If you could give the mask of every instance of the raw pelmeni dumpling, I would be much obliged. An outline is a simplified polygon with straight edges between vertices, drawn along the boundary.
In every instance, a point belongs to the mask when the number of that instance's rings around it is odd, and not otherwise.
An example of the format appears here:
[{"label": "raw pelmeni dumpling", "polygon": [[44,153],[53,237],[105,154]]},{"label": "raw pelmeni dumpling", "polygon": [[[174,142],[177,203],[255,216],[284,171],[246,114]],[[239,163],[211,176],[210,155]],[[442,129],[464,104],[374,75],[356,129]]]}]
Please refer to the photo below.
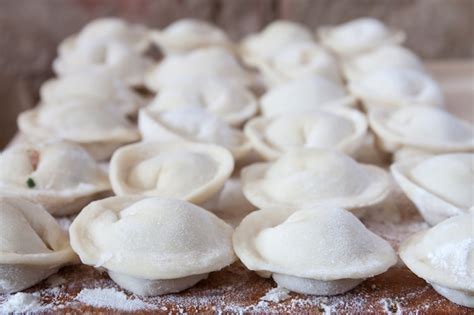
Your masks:
[{"label": "raw pelmeni dumpling", "polygon": [[98,102],[98,105],[112,104],[121,112],[125,114],[135,114],[146,102],[145,98],[136,92],[124,82],[106,71],[86,71],[80,73],[58,78],[48,80],[40,88],[41,103],[51,105],[61,105],[78,99],[83,100],[93,100]]},{"label": "raw pelmeni dumpling", "polygon": [[357,81],[372,72],[378,71],[383,68],[405,68],[414,69],[419,71],[423,71],[423,64],[419,57],[409,50],[401,46],[393,45],[385,45],[377,48],[366,53],[354,56],[352,58],[344,59],[342,63],[342,68],[346,78],[351,81]]},{"label": "raw pelmeni dumpling", "polygon": [[379,20],[372,18],[360,18],[335,26],[321,27],[318,31],[319,37],[323,44],[341,57],[350,57],[387,44],[398,44],[403,42],[405,38],[405,34],[403,32],[390,29]]},{"label": "raw pelmeni dumpling", "polygon": [[149,141],[125,146],[117,150],[112,157],[110,165],[110,179],[113,190],[116,195],[131,195],[154,196],[186,200],[195,203],[202,203],[217,193],[222,187],[233,171],[234,161],[230,152],[226,149],[217,145],[182,142],[157,142]]},{"label": "raw pelmeni dumpling", "polygon": [[367,122],[364,115],[356,110],[340,107],[342,108],[332,108],[292,114],[285,114],[267,117],[258,117],[251,120],[245,125],[244,132],[252,144],[253,148],[263,157],[268,160],[276,159],[284,153],[294,149],[309,148],[334,149],[351,155],[355,153],[362,144],[367,131]]},{"label": "raw pelmeni dumpling", "polygon": [[230,126],[221,118],[215,114],[209,112],[198,106],[188,106],[156,112],[148,109],[142,109],[139,114],[138,124],[143,140],[172,141],[181,141],[186,140],[191,141],[217,144],[226,148],[231,152],[235,159],[240,159],[247,155],[251,149],[251,145],[247,140],[243,132]]},{"label": "raw pelmeni dumpling", "polygon": [[0,294],[16,292],[30,287],[58,271],[62,266],[77,263],[77,257],[71,249],[67,235],[52,216],[42,207],[24,199],[4,196],[0,198],[0,229],[1,233],[0,242]]},{"label": "raw pelmeni dumpling", "polygon": [[99,18],[85,25],[80,32],[65,39],[59,46],[59,54],[67,54],[86,46],[90,43],[93,42],[103,43],[105,45],[110,42],[117,42],[127,46],[138,52],[142,52],[149,48],[150,43],[149,32],[144,25],[130,24],[125,21],[118,18]]},{"label": "raw pelmeni dumpling", "polygon": [[197,85],[183,87],[179,86],[166,87],[158,93],[154,100],[149,104],[148,109],[155,111],[170,110],[182,107],[195,106],[201,107],[207,111],[216,114],[229,124],[233,126],[240,126],[247,120],[255,115],[258,109],[256,97],[246,88],[242,86],[233,84],[228,84],[217,79],[211,79],[209,80],[203,80]]},{"label": "raw pelmeni dumpling", "polygon": [[143,86],[145,75],[153,65],[152,59],[144,56],[121,43],[113,42],[105,44],[101,42],[90,42],[87,46],[73,49],[72,51],[56,58],[53,62],[53,68],[56,74],[61,77],[91,71],[106,71],[131,86]]},{"label": "raw pelmeni dumpling", "polygon": [[355,81],[351,81],[348,86],[351,93],[361,101],[364,107],[368,110],[374,108],[393,108],[417,105],[423,105],[437,107],[444,107],[444,99],[443,94],[438,84],[428,75],[419,69],[401,68],[382,68],[380,70],[371,72]]},{"label": "raw pelmeni dumpling", "polygon": [[322,47],[313,42],[297,42],[289,45],[277,51],[267,58],[260,62],[256,62],[255,66],[261,71],[266,85],[271,87],[312,74],[317,74],[338,83],[342,83],[342,80],[336,59]]},{"label": "raw pelmeni dumpling", "polygon": [[172,23],[163,30],[159,31],[155,31],[152,35],[152,41],[163,50],[166,55],[181,53],[187,53],[199,48],[214,46],[220,46],[231,50],[233,45],[232,43],[223,30],[212,24],[205,21],[187,18],[176,21]]},{"label": "raw pelmeni dumpling", "polygon": [[406,194],[416,205],[423,217],[430,225],[434,225],[452,216],[466,213],[470,208],[474,206],[474,154],[470,153],[456,153],[434,156],[423,159],[410,159],[401,161],[396,163],[391,166],[391,171],[395,179]]},{"label": "raw pelmeni dumpling", "polygon": [[394,152],[402,148],[411,148],[433,153],[468,151],[474,150],[474,129],[473,125],[441,109],[427,106],[409,106],[391,110],[374,110],[369,113],[369,122],[372,129],[378,138],[378,144],[384,151]]},{"label": "raw pelmeni dumpling", "polygon": [[111,18],[96,20],[85,26],[83,30],[78,34],[67,38],[60,44],[58,51],[59,56],[53,61],[53,68],[58,76],[63,76],[86,71],[94,69],[105,70],[131,85],[142,85],[145,73],[152,65],[152,60],[142,54],[149,46],[150,42],[148,30],[145,27],[137,25],[130,25],[119,19]]},{"label": "raw pelmeni dumpling", "polygon": [[256,206],[262,209],[273,207],[282,207],[299,208],[317,204],[343,207],[353,211],[359,215],[363,213],[365,207],[381,202],[388,194],[390,190],[390,178],[384,170],[376,166],[360,164],[348,156],[331,150],[311,149],[295,149],[283,155],[273,162],[258,163],[245,167],[241,172],[243,191],[248,200]]},{"label": "raw pelmeni dumpling", "polygon": [[62,142],[52,142],[38,145],[15,145],[7,149],[0,154],[0,191],[5,194],[25,197],[43,206],[51,213],[55,215],[67,215],[78,211],[90,201],[110,191],[110,186],[107,175],[93,158],[81,147],[70,143]]},{"label": "raw pelmeni dumpling", "polygon": [[108,159],[116,148],[124,144],[136,141],[140,138],[138,130],[129,122],[124,114],[117,111],[114,104],[104,104],[100,101],[88,99],[76,100],[56,105],[49,104],[21,113],[18,118],[18,124],[20,131],[33,140],[38,140],[47,141],[57,139],[62,139],[79,144],[85,148],[95,159],[100,160]]},{"label": "raw pelmeni dumpling", "polygon": [[97,267],[105,268],[112,279],[121,286],[134,293],[145,296],[158,295],[182,291],[194,285],[207,277],[210,272],[217,271],[233,263],[236,259],[232,246],[232,228],[213,214],[199,207],[185,201],[172,199],[129,197],[122,196],[105,199],[91,203],[79,214],[70,227],[71,246],[80,257],[83,263]]},{"label": "raw pelmeni dumpling", "polygon": [[314,38],[311,32],[303,25],[294,22],[282,20],[277,20],[266,26],[260,33],[252,34],[243,39],[240,45],[240,52],[244,61],[250,65],[256,65],[260,63],[281,50],[296,43],[305,42],[314,42]]},{"label": "raw pelmeni dumpling", "polygon": [[474,210],[469,213],[453,217],[440,223],[428,230],[420,232],[412,236],[401,245],[400,250],[400,256],[403,261],[411,271],[431,284],[437,292],[451,301],[457,304],[472,308],[474,308]]},{"label": "raw pelmeni dumpling", "polygon": [[272,208],[256,211],[247,216],[236,229],[233,238],[234,249],[237,255],[247,268],[258,272],[264,276],[271,276],[279,286],[299,293],[321,295],[336,295],[349,291],[368,278],[382,273],[397,262],[397,258],[395,252],[388,243],[367,229],[354,215],[343,209],[335,207],[313,207],[296,210],[292,209]]},{"label": "raw pelmeni dumpling", "polygon": [[264,116],[271,116],[281,114],[285,114],[310,111],[323,107],[352,106],[355,104],[355,98],[349,95],[343,86],[326,78],[316,75],[309,75],[280,85],[270,90],[261,97],[260,102],[261,111]]},{"label": "raw pelmeni dumpling", "polygon": [[162,89],[167,86],[176,86],[180,88],[199,85],[204,81],[211,79],[218,80],[226,84],[235,84],[243,86],[251,86],[256,83],[251,74],[245,70],[233,54],[224,48],[218,47],[210,47],[195,50],[187,54],[172,55],[168,56],[151,71],[147,75],[145,83],[150,90],[157,91]]}]

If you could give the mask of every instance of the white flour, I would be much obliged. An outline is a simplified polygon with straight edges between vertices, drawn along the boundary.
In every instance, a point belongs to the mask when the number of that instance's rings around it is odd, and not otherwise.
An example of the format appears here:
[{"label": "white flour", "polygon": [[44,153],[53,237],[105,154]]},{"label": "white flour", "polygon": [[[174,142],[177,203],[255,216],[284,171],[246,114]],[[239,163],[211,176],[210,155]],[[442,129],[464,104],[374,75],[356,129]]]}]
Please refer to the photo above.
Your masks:
[{"label": "white flour", "polygon": [[273,302],[277,303],[288,299],[289,297],[290,299],[289,290],[279,287],[275,287],[277,288],[273,288],[267,292],[264,296],[259,299],[263,301]]},{"label": "white flour", "polygon": [[155,306],[144,302],[138,298],[133,298],[129,299],[126,294],[117,290],[113,288],[107,288],[103,289],[99,288],[93,289],[82,289],[75,299],[80,302],[95,307],[111,309],[125,311],[134,311],[146,309],[152,309],[156,308]]},{"label": "white flour", "polygon": [[6,301],[0,307],[0,313],[14,313],[35,312],[41,310],[40,293],[31,293],[33,294],[20,292],[15,294],[8,296]]}]

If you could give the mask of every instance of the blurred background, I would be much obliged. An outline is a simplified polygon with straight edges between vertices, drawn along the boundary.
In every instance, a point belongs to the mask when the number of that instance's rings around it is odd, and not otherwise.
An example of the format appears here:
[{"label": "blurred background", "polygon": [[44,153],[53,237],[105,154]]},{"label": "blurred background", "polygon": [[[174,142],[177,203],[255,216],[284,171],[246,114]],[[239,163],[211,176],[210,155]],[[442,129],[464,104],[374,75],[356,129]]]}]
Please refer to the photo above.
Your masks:
[{"label": "blurred background", "polygon": [[257,31],[274,19],[288,19],[303,23],[314,29],[319,26],[344,22],[357,17],[368,16],[379,18],[390,26],[404,30],[407,35],[406,46],[425,59],[472,59],[474,55],[474,0],[468,0],[310,0],[131,0],[0,0],[0,148],[6,144],[16,131],[16,115],[35,104],[39,86],[46,79],[52,76],[51,63],[56,53],[56,48],[60,41],[69,35],[76,32],[90,20],[102,16],[116,16],[124,18],[129,21],[143,23],[150,27],[161,28],[178,19],[186,17],[198,18],[213,22],[228,32],[233,39],[237,40],[248,33]]}]

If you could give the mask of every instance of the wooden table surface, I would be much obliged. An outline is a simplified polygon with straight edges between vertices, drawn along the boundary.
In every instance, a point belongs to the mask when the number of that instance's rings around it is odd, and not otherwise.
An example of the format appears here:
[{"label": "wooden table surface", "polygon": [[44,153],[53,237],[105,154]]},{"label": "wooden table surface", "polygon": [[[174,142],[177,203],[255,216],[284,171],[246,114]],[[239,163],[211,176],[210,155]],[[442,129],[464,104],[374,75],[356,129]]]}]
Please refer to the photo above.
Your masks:
[{"label": "wooden table surface", "polygon": [[[140,314],[163,313],[278,313],[338,313],[435,314],[473,314],[473,310],[452,303],[436,293],[425,281],[417,277],[400,262],[385,273],[367,280],[353,290],[345,294],[331,297],[306,296],[292,293],[283,301],[277,303],[261,299],[276,285],[272,280],[261,278],[238,263],[218,272],[212,273],[209,278],[199,283],[194,287],[179,294],[172,294],[160,297],[139,297],[124,291],[112,282],[106,274],[98,272],[94,268],[82,265],[71,266],[61,269],[58,274],[25,291],[36,296],[41,303],[29,311],[41,313],[74,312],[122,312],[133,311]],[[419,230],[427,228],[413,205],[399,190],[395,189],[393,194],[385,204],[363,220],[367,227],[387,240],[396,248],[406,237]],[[428,62],[428,68],[445,90],[450,110],[468,120],[474,121],[474,63],[470,61],[442,62]],[[84,300],[80,294],[97,288],[108,289],[95,292],[98,301]],[[10,296],[0,294],[0,314]],[[59,220],[65,227],[68,222],[67,218],[63,218]]]}]

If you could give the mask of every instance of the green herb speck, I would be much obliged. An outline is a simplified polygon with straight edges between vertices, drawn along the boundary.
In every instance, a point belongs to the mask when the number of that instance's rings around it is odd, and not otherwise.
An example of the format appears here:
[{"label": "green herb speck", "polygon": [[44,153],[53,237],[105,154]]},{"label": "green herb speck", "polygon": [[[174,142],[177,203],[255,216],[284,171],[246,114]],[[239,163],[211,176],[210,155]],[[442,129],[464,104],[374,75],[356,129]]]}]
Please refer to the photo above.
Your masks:
[{"label": "green herb speck", "polygon": [[31,178],[28,178],[26,182],[26,183],[29,189],[30,188],[34,188],[36,185],[35,181]]}]

